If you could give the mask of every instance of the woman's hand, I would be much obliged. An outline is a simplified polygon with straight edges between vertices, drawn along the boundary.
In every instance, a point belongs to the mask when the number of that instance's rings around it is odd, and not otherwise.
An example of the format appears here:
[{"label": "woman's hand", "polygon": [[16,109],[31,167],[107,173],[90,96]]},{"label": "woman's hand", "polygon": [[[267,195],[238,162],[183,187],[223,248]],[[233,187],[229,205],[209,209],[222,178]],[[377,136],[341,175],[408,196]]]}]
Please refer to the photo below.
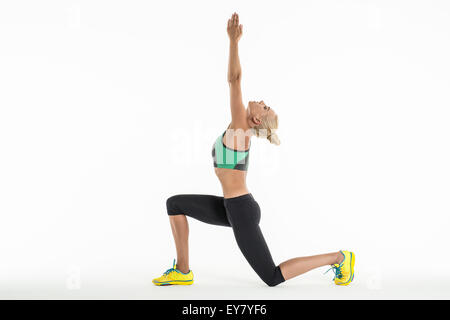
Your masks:
[{"label": "woman's hand", "polygon": [[228,20],[227,32],[231,42],[232,41],[238,42],[240,39],[242,35],[242,30],[243,26],[239,24],[239,17],[237,13],[233,13],[232,17]]}]

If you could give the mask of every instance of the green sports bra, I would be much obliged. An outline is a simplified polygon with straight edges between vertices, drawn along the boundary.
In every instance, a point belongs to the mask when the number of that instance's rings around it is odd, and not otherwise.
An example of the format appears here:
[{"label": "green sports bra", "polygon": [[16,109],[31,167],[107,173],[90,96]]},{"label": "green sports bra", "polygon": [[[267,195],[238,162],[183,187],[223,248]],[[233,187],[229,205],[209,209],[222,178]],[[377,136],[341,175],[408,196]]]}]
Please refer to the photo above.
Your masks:
[{"label": "green sports bra", "polygon": [[223,142],[223,138],[226,132],[226,129],[223,134],[218,137],[215,142],[212,149],[212,155],[213,159],[214,167],[221,168],[233,169],[238,170],[247,171],[248,167],[249,159],[249,152],[250,148],[244,151],[235,150],[227,147]]}]

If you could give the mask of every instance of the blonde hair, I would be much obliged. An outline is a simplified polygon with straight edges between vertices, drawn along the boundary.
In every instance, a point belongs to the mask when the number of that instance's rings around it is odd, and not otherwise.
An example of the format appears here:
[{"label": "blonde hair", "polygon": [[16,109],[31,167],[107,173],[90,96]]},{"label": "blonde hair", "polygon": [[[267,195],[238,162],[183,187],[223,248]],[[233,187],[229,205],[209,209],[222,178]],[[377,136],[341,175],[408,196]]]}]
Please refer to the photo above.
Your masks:
[{"label": "blonde hair", "polygon": [[258,137],[265,138],[270,141],[269,142],[273,144],[277,145],[281,144],[278,135],[273,131],[277,129],[278,129],[278,115],[277,117],[276,113],[274,117],[264,117],[261,122],[261,124],[253,128],[253,133]]}]

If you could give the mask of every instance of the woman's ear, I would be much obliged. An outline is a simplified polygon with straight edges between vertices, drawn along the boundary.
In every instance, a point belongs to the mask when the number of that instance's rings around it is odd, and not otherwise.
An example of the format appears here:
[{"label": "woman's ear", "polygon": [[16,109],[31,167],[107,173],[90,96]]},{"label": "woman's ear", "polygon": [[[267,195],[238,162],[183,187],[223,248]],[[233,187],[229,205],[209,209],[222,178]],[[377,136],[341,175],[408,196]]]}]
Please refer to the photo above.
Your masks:
[{"label": "woman's ear", "polygon": [[257,123],[255,124],[259,125],[261,124],[261,120],[259,119],[255,116],[254,115],[252,121],[253,119],[254,123]]}]

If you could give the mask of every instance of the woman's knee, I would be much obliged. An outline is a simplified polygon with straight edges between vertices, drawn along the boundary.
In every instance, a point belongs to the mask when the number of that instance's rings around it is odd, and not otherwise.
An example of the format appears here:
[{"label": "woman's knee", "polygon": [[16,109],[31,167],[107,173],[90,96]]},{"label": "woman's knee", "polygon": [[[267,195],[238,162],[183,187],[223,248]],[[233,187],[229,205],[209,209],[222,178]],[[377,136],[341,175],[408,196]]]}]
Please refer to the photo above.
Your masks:
[{"label": "woman's knee", "polygon": [[264,280],[263,278],[263,280],[266,284],[267,285],[270,287],[272,287],[276,286],[281,283],[281,282],[274,280],[276,279],[270,278],[272,279],[268,279]]},{"label": "woman's knee", "polygon": [[268,277],[261,279],[270,287],[274,287],[285,281],[281,272],[279,269],[279,267],[277,267],[274,271],[273,276]]},{"label": "woman's knee", "polygon": [[182,198],[182,195],[176,195],[169,197],[166,201],[167,214],[170,215],[177,215],[182,214],[180,206]]},{"label": "woman's knee", "polygon": [[272,273],[268,276],[262,277],[262,279],[269,287],[273,287],[276,286],[285,281],[285,280],[281,272],[281,270],[279,266],[277,266]]}]

